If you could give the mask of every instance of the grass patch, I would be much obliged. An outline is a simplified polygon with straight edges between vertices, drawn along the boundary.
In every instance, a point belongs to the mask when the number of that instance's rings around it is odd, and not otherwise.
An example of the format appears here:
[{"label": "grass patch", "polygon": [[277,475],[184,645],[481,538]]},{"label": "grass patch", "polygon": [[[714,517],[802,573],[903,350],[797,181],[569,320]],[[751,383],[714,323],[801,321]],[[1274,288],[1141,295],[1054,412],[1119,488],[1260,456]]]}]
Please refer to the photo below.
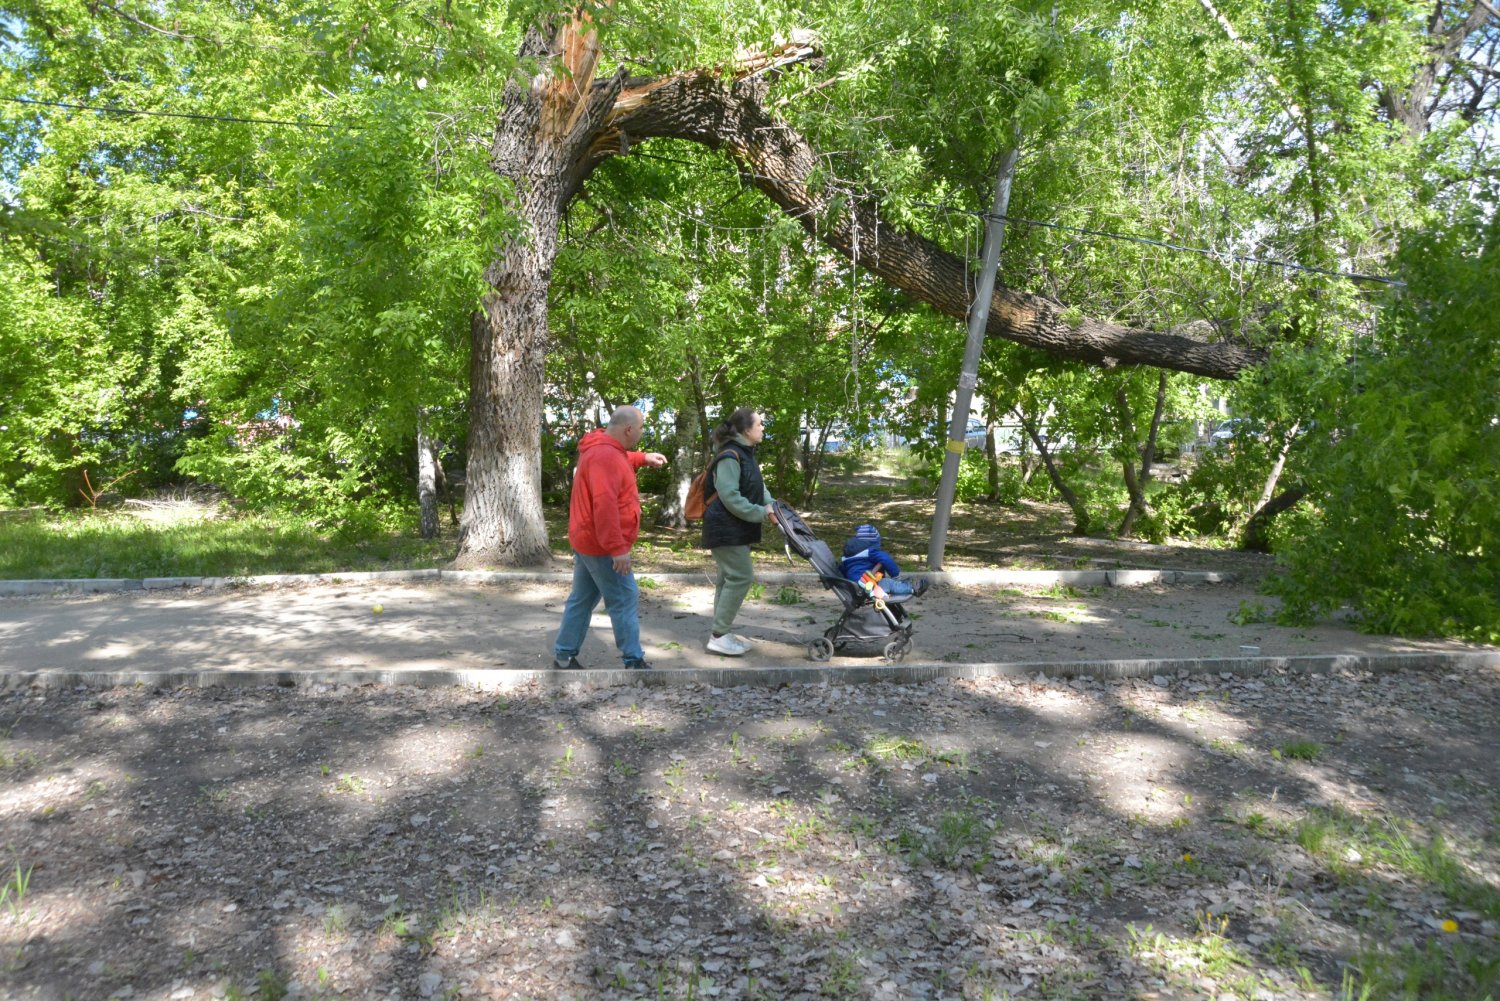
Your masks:
[{"label": "grass patch", "polygon": [[1439,833],[1426,838],[1411,822],[1389,819],[1373,819],[1341,809],[1315,809],[1299,821],[1291,831],[1301,848],[1337,869],[1386,866],[1424,884],[1443,896],[1457,910],[1474,910],[1492,919],[1500,919],[1500,892],[1470,871],[1463,861],[1454,855]]},{"label": "grass patch", "polygon": [[1320,755],[1322,748],[1318,743],[1307,740],[1291,740],[1283,744],[1280,748],[1273,752],[1273,757],[1289,760],[1313,761]]},{"label": "grass patch", "polygon": [[795,605],[799,603],[803,600],[801,593],[798,588],[792,585],[782,585],[773,600],[775,604],[788,605]]},{"label": "grass patch", "polygon": [[1197,933],[1183,937],[1174,937],[1155,931],[1150,924],[1141,929],[1133,924],[1126,925],[1130,939],[1128,946],[1129,953],[1139,961],[1156,969],[1170,979],[1181,977],[1195,978],[1201,975],[1221,978],[1235,974],[1250,964],[1249,958],[1238,945],[1227,937],[1228,919],[1207,912],[1195,914]]},{"label": "grass patch", "polygon": [[1351,959],[1340,990],[1340,1001],[1376,1001],[1380,999],[1421,999],[1425,1001],[1465,1001],[1500,998],[1500,958],[1488,950],[1481,950],[1451,935],[1444,935],[1419,946],[1414,944],[1394,949],[1381,942],[1365,941]]},{"label": "grass patch", "polygon": [[1071,585],[1058,582],[1038,591],[1037,597],[1047,599],[1077,599],[1096,592],[1097,589],[1081,590]]},{"label": "grass patch", "polygon": [[278,573],[305,573],[438,567],[450,560],[456,545],[451,537],[426,540],[411,532],[392,531],[361,536],[348,536],[322,528],[306,519],[280,513],[257,513],[218,518],[186,517],[171,522],[147,521],[119,511],[46,513],[41,511],[0,519],[0,579],[139,578],[177,576],[243,576]]},{"label": "grass patch", "polygon": [[963,768],[966,764],[963,753],[934,748],[918,739],[881,735],[871,738],[868,742],[865,754],[876,760],[923,761],[943,764]]}]

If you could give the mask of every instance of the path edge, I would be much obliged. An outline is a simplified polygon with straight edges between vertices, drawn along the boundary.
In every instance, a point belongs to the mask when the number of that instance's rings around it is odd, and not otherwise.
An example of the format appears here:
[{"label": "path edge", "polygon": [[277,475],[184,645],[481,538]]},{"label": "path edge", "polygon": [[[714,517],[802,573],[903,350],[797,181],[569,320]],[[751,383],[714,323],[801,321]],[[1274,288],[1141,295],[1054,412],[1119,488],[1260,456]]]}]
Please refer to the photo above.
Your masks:
[{"label": "path edge", "polygon": [[100,690],[118,687],[185,688],[245,688],[383,685],[422,688],[455,687],[501,692],[531,689],[580,691],[619,687],[707,687],[711,689],[881,683],[908,685],[943,680],[998,678],[1045,681],[1082,678],[1104,681],[1139,679],[1166,685],[1185,679],[1229,680],[1275,673],[1322,674],[1348,670],[1386,674],[1402,671],[1500,668],[1500,650],[1377,654],[1341,654],[1282,657],[1172,658],[1131,660],[999,662],[967,664],[932,662],[858,665],[730,667],[706,669],[666,669],[645,672],[613,669],[567,671],[518,669],[324,669],[259,671],[251,669],[76,671],[51,670],[0,673],[0,692],[76,689]]}]

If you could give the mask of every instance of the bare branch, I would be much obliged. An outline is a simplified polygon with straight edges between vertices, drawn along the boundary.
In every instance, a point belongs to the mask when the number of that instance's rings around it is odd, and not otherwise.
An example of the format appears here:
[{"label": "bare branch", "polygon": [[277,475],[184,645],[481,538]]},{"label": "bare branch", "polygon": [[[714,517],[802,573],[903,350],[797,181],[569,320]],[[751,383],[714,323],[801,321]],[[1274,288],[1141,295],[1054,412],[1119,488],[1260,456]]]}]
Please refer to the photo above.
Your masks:
[{"label": "bare branch", "polygon": [[108,10],[120,17],[135,24],[140,27],[167,37],[183,40],[196,41],[201,37],[163,28],[145,21],[131,14],[112,4],[99,0],[98,6]]}]

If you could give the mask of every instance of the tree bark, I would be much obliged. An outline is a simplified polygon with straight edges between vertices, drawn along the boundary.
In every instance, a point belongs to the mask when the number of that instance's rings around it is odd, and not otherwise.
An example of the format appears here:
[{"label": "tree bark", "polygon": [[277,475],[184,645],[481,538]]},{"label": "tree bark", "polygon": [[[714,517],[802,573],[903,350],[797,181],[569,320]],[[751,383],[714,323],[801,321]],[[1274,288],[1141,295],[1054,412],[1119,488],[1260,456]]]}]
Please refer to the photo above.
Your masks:
[{"label": "tree bark", "polygon": [[[663,495],[662,504],[655,522],[658,527],[679,530],[688,528],[684,512],[685,504],[696,466],[695,459],[700,451],[700,439],[698,413],[696,407],[688,402],[691,390],[690,386],[684,386],[683,402],[678,405],[675,417],[674,440],[675,444],[670,485]],[[691,375],[684,375],[684,382],[691,381]]]},{"label": "tree bark", "polygon": [[1242,533],[1239,548],[1243,550],[1261,552],[1270,552],[1270,545],[1268,534],[1269,526],[1274,517],[1292,507],[1306,496],[1306,490],[1303,486],[1289,488],[1260,506],[1246,523]]},{"label": "tree bark", "polygon": [[543,71],[524,85],[513,80],[505,89],[489,149],[491,168],[511,183],[507,209],[517,228],[500,246],[485,276],[491,290],[471,320],[469,417],[470,421],[466,495],[454,567],[542,564],[551,557],[541,503],[540,436],[549,289],[562,212],[576,190],[566,179],[612,104],[623,77],[592,85],[599,45],[585,13],[562,26],[541,26],[528,31],[521,45],[521,57],[543,59]]},{"label": "tree bark", "polygon": [[1286,463],[1290,449],[1295,441],[1301,426],[1300,421],[1294,423],[1285,436],[1265,482],[1256,506],[1241,530],[1239,548],[1254,551],[1269,551],[1268,531],[1270,522],[1276,515],[1297,503],[1306,492],[1300,488],[1290,488],[1278,497],[1275,492]]},{"label": "tree bark", "polygon": [[436,445],[427,434],[424,416],[419,411],[417,433],[418,490],[421,537],[427,539],[435,538],[439,532],[438,496],[439,488],[438,456]]},{"label": "tree bark", "polygon": [[[1418,140],[1428,132],[1433,115],[1441,110],[1439,77],[1444,71],[1453,72],[1455,62],[1467,40],[1479,32],[1491,17],[1500,20],[1493,5],[1484,0],[1478,0],[1465,15],[1451,22],[1445,17],[1448,9],[1443,2],[1433,3],[1427,26],[1428,58],[1403,88],[1388,83],[1380,91],[1381,105],[1388,118],[1402,126],[1410,139]],[[1466,83],[1474,91],[1472,115],[1483,101],[1488,87],[1477,83],[1470,77]],[[1470,117],[1461,104],[1458,112],[1466,118]]]},{"label": "tree bark", "polygon": [[[1125,482],[1130,501],[1118,532],[1119,537],[1127,538],[1131,535],[1136,518],[1149,516],[1151,512],[1144,492],[1145,486],[1150,481],[1157,439],[1164,412],[1168,374],[1163,370],[1159,375],[1153,415],[1145,444],[1139,456],[1141,466],[1138,474],[1133,468],[1134,457],[1126,455],[1122,460]],[[1129,415],[1128,397],[1123,386],[1117,392],[1117,405],[1120,409],[1123,443],[1134,442],[1134,427]]]},{"label": "tree bark", "polygon": [[[799,504],[804,507],[810,504],[815,496],[826,458],[826,442],[834,421],[833,416],[826,416],[816,431],[818,444],[814,447],[811,441],[813,430],[809,427],[809,434],[803,442],[802,450],[803,488]],[[810,413],[798,419],[809,422],[813,419]]]},{"label": "tree bark", "polygon": [[997,502],[1001,499],[1000,476],[1000,458],[995,437],[995,421],[989,414],[987,406],[986,411],[986,455],[987,467],[988,499],[992,502]]}]

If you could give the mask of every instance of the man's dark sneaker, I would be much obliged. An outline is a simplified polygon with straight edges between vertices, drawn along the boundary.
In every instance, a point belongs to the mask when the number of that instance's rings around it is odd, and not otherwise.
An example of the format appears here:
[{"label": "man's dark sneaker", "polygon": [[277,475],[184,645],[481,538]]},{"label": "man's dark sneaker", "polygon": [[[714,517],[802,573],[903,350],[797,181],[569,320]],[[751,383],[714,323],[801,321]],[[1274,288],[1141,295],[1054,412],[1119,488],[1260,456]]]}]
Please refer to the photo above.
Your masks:
[{"label": "man's dark sneaker", "polygon": [[554,668],[558,670],[582,670],[586,668],[577,660],[576,656],[570,658],[565,662],[559,659],[554,659]]},{"label": "man's dark sneaker", "polygon": [[928,590],[931,585],[931,581],[925,578],[914,581],[912,593],[913,597],[920,597]]},{"label": "man's dark sneaker", "polygon": [[654,666],[647,661],[643,660],[633,660],[624,662],[626,670],[652,670]]}]

